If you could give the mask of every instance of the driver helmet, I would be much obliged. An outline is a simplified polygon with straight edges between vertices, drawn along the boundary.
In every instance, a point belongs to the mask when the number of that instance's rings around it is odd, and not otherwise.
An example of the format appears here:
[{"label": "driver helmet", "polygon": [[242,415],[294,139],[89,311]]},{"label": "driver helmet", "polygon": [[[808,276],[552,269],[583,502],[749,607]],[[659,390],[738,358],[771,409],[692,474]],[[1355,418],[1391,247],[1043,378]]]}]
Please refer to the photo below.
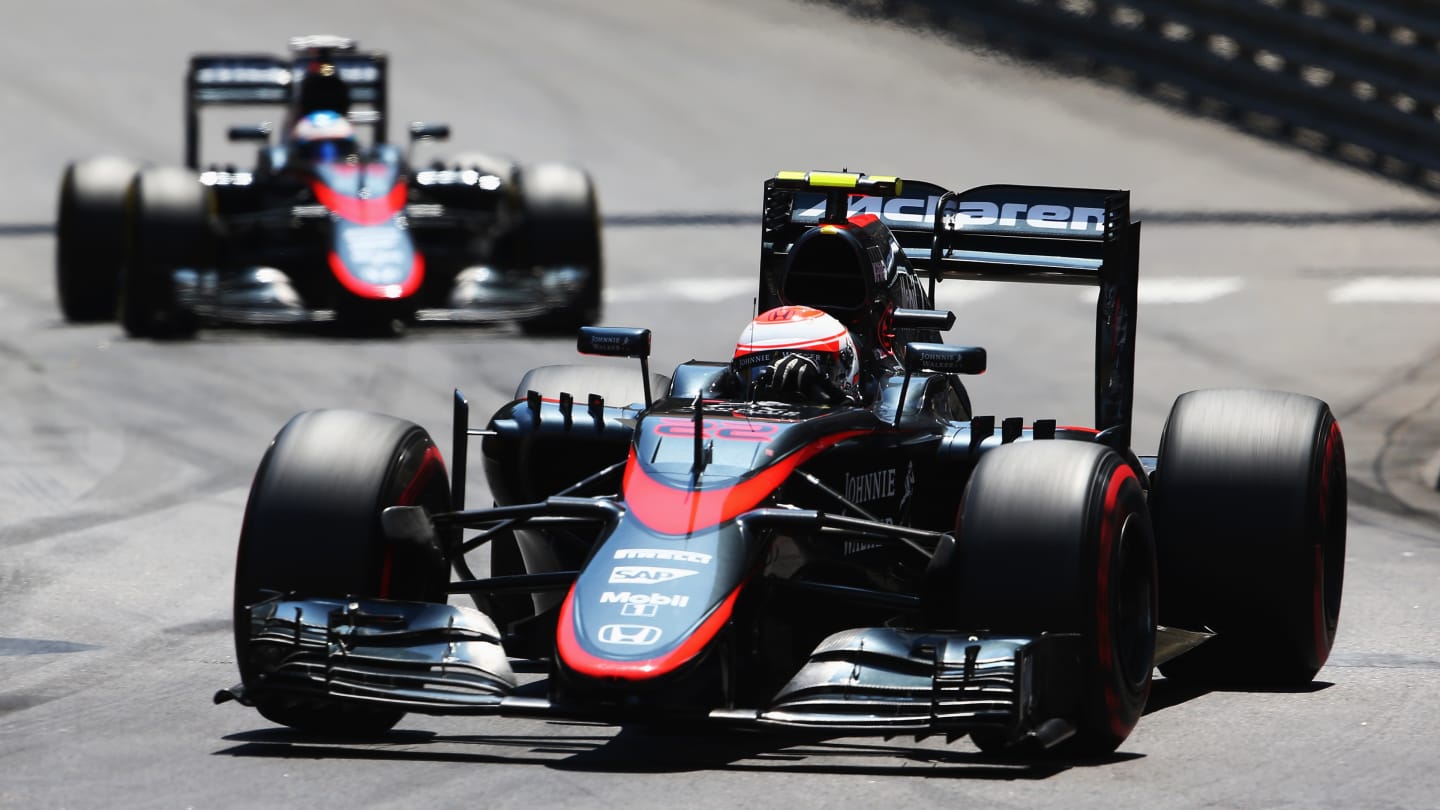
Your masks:
[{"label": "driver helmet", "polygon": [[335,161],[359,151],[354,127],[346,117],[335,111],[322,110],[306,114],[295,124],[292,135],[294,143],[302,157],[316,161]]},{"label": "driver helmet", "polygon": [[753,383],[776,362],[788,355],[799,355],[815,363],[827,380],[843,391],[854,392],[858,380],[859,361],[855,343],[849,332],[839,320],[821,310],[801,305],[786,305],[763,312],[749,324],[739,337],[731,367],[746,385]]}]

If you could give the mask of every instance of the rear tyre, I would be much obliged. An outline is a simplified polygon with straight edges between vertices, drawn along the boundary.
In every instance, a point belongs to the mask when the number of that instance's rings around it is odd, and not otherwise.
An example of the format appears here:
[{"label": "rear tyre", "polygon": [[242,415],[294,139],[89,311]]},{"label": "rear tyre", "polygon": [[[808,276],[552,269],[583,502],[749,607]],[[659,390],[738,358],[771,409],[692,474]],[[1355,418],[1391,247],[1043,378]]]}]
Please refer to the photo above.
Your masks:
[{"label": "rear tyre", "polygon": [[[958,519],[952,566],[954,628],[1013,634],[1080,633],[1076,704],[1064,710],[1077,733],[1051,751],[1068,755],[1097,755],[1111,752],[1128,736],[1141,715],[1149,694],[1155,647],[1156,589],[1154,545],[1142,486],[1130,466],[1104,446],[1070,441],[1046,441],[1008,445],[988,452],[978,464],[966,489]],[[989,753],[1006,749],[1010,735],[998,732],[971,735],[978,747]],[[1048,673],[1038,677],[1065,679],[1067,673]]]},{"label": "rear tyre", "polygon": [[[449,485],[438,449],[423,429],[407,421],[372,413],[334,410],[304,412],[293,418],[279,433],[259,465],[246,509],[238,551],[234,597],[235,642],[243,683],[253,691],[264,683],[264,663],[251,659],[246,648],[248,607],[270,591],[320,598],[368,597],[445,603],[448,565],[418,550],[389,543],[380,528],[380,512],[390,505],[420,505],[435,513],[450,509]],[[268,720],[308,732],[351,735],[384,732],[400,720],[404,711],[356,706],[336,701],[268,695],[259,689],[257,707]]]},{"label": "rear tyre", "polygon": [[126,246],[125,219],[125,197],[139,166],[133,162],[113,156],[69,163],[62,177],[56,223],[56,273],[58,302],[65,320],[76,323],[110,321],[116,317],[119,278]]},{"label": "rear tyre", "polygon": [[572,335],[582,326],[599,322],[602,312],[603,266],[601,242],[601,224],[596,193],[589,176],[578,168],[557,164],[539,164],[523,170],[519,179],[524,221],[515,249],[515,260],[519,267],[544,268],[570,267],[586,273],[582,283],[567,303],[541,316],[522,322],[522,329],[529,334]]},{"label": "rear tyre", "polygon": [[1328,404],[1312,397],[1276,391],[1202,390],[1181,395],[1173,406],[1161,442],[1151,502],[1158,544],[1160,582],[1165,594],[1160,622],[1175,627],[1212,630],[1216,636],[1160,668],[1167,677],[1205,683],[1294,687],[1309,683],[1325,662],[1335,639],[1341,602],[1346,536],[1347,491],[1343,438]]},{"label": "rear tyre", "polygon": [[176,295],[175,271],[180,268],[200,268],[213,264],[215,247],[213,191],[199,182],[194,172],[178,167],[147,168],[137,175],[126,198],[129,217],[129,247],[120,278],[119,316],[126,333],[133,337],[178,338],[193,336],[198,325],[194,312],[182,306]]}]

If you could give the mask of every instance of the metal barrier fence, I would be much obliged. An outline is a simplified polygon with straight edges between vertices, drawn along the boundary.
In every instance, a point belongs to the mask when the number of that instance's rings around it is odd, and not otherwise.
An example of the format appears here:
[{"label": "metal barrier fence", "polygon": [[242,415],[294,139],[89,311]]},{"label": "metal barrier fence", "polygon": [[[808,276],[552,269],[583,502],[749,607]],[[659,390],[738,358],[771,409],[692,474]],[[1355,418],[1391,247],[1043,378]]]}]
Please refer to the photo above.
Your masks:
[{"label": "metal barrier fence", "polygon": [[1440,14],[1436,0],[831,0],[860,13],[947,31],[1075,70],[1099,74],[1136,90],[1275,138],[1432,190],[1440,190]]}]

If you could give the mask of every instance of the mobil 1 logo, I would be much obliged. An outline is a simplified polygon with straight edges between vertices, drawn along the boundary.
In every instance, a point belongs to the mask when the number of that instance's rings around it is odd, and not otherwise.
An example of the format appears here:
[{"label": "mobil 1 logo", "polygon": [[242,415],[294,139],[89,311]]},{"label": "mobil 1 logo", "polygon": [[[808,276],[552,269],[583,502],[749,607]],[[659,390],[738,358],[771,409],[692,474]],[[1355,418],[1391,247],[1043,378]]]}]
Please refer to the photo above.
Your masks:
[{"label": "mobil 1 logo", "polygon": [[655,617],[660,607],[684,608],[689,602],[691,598],[687,595],[669,594],[635,593],[628,591],[605,591],[600,598],[600,604],[619,604],[621,615],[643,617]]}]

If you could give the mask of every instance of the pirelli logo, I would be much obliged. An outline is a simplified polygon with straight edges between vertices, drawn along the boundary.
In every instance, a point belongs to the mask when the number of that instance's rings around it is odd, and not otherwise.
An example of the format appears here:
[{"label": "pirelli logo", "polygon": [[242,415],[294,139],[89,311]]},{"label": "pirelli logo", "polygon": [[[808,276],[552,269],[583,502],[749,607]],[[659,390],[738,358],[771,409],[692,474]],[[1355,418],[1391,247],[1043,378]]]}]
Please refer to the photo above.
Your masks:
[{"label": "pirelli logo", "polygon": [[626,548],[617,550],[614,555],[614,559],[621,560],[649,560],[690,563],[702,565],[708,565],[712,559],[712,554],[675,549]]}]

